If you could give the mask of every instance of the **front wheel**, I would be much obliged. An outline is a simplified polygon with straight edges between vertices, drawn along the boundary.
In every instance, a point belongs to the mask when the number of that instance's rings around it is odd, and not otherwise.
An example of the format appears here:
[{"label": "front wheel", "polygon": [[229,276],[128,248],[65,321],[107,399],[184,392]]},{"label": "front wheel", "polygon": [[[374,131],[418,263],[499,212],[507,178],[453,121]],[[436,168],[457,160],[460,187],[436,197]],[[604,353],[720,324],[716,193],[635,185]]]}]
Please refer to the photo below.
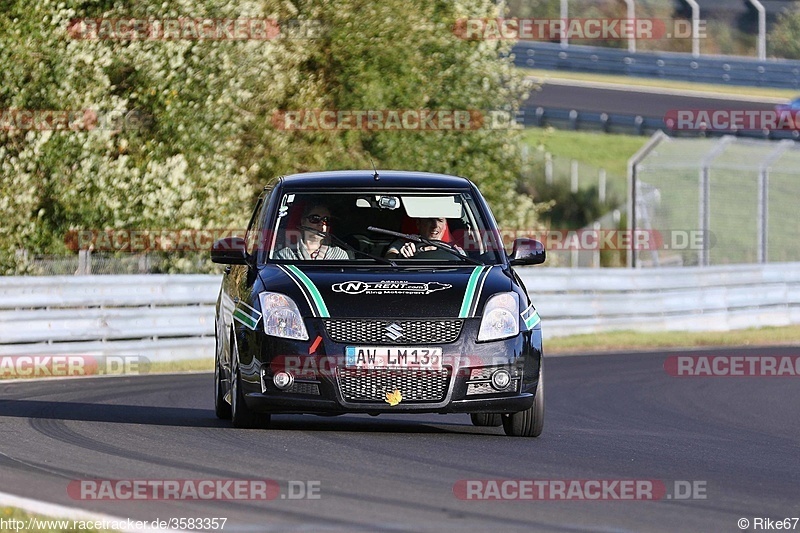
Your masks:
[{"label": "front wheel", "polygon": [[235,428],[265,428],[269,426],[270,420],[270,415],[255,412],[248,407],[245,401],[242,385],[241,375],[238,366],[238,350],[234,344],[232,356],[232,363],[234,366],[231,377],[231,417],[232,423]]},{"label": "front wheel", "polygon": [[215,407],[215,414],[220,419],[227,420],[231,419],[232,414],[231,410],[231,406],[224,398],[226,391],[223,385],[222,374],[218,357],[215,357],[215,371],[214,375],[215,379],[215,393],[214,397]]},{"label": "front wheel", "polygon": [[232,390],[231,417],[232,423],[235,428],[244,428],[248,429],[257,428],[265,428],[269,426],[270,420],[270,414],[257,413],[251,410],[245,403],[241,385],[241,377],[237,369],[232,381]]},{"label": "front wheel", "polygon": [[540,375],[534,400],[532,407],[524,411],[515,413],[502,415],[502,422],[504,431],[508,436],[531,437],[538,437],[542,433],[544,417],[544,391],[543,368],[540,366]]}]

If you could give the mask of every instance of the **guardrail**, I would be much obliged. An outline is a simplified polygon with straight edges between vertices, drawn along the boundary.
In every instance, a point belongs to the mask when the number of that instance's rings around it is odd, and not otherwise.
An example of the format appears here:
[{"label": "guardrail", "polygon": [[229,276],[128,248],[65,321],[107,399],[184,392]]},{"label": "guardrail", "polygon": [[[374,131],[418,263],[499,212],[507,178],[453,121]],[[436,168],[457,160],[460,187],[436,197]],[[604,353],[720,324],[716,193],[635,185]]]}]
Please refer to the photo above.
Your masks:
[{"label": "guardrail", "polygon": [[628,115],[583,111],[575,109],[556,108],[528,105],[522,114],[522,122],[525,127],[537,127],[554,126],[562,129],[583,130],[587,129],[601,131],[608,133],[621,133],[643,135],[650,135],[657,130],[666,130],[667,126],[662,118],[646,117],[639,115]]},{"label": "guardrail", "polygon": [[213,356],[214,340],[214,306],[219,289],[220,277],[211,275],[123,275],[119,276],[84,276],[12,277],[0,278],[0,355],[45,355],[70,353],[92,355],[142,355],[153,361],[188,359]]},{"label": "guardrail", "polygon": [[[99,355],[137,355],[160,361],[214,357],[214,305],[219,287],[219,275],[133,275],[123,276],[29,277],[0,278],[0,356],[72,354]],[[573,334],[617,330],[657,331],[674,330],[705,331],[800,323],[800,263],[647,269],[522,268],[518,270],[542,318],[545,338]]]},{"label": "guardrail", "polygon": [[663,131],[674,137],[717,137],[729,135],[745,138],[776,140],[800,140],[800,130],[736,130],[678,130],[666,123],[663,117],[648,117],[640,115],[612,114],[601,112],[572,109],[544,107],[531,105],[521,114],[522,124],[526,127],[539,127],[552,126],[564,129],[602,131],[608,133],[619,133],[641,135],[650,135],[659,130]]},{"label": "guardrail", "polygon": [[766,265],[735,265],[715,267],[682,267],[653,269],[525,268],[518,270],[542,319],[543,335],[560,336],[618,330],[655,331],[681,330],[686,331],[725,331],[750,327],[779,326],[800,323],[800,263],[775,263]]},{"label": "guardrail", "polygon": [[706,56],[694,57],[690,54],[663,52],[629,52],[625,49],[572,45],[565,49],[556,43],[542,42],[521,42],[512,47],[516,66],[540,69],[603,73],[729,85],[800,89],[800,61],[790,60],[760,60],[725,56]]}]

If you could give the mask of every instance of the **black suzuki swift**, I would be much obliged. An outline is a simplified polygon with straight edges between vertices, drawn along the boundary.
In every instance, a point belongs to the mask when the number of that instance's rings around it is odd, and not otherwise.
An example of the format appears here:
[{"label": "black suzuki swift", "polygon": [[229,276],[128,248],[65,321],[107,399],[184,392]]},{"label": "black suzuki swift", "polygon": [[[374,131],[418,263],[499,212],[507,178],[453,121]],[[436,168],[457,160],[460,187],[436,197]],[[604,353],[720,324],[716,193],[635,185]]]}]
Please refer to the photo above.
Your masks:
[{"label": "black suzuki swift", "polygon": [[508,256],[490,209],[475,185],[466,178],[418,172],[337,171],[287,175],[266,187],[257,202],[245,236],[217,240],[211,253],[213,262],[227,264],[216,308],[215,404],[217,417],[232,419],[234,427],[267,427],[272,413],[310,413],[328,415],[351,413],[470,413],[473,425],[502,426],[509,436],[539,436],[543,427],[544,399],[540,318],[513,266],[543,263],[546,254],[539,241],[517,238]]}]

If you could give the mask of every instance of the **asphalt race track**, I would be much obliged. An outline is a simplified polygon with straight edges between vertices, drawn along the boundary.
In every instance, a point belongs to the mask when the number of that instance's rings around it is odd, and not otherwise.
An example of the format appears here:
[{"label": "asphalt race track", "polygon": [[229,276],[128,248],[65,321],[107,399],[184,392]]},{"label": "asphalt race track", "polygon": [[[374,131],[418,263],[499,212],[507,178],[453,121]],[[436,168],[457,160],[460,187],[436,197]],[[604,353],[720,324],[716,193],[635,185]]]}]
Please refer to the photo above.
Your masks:
[{"label": "asphalt race track", "polygon": [[[151,520],[173,517],[226,517],[225,531],[527,531],[739,531],[737,520],[760,518],[800,517],[800,377],[671,377],[663,365],[672,352],[548,358],[545,433],[538,439],[504,437],[501,428],[473,428],[467,415],[365,416],[275,416],[271,430],[236,430],[213,416],[211,374],[162,375],[0,383],[0,478],[5,492],[117,516]],[[275,479],[286,498],[290,481],[319,481],[319,498],[221,501],[105,501],[73,499],[66,491],[71,481],[84,479],[193,480],[218,479]],[[457,499],[453,487],[460,480],[657,480],[669,495],[659,500],[481,501]],[[800,347],[692,352],[719,355],[798,356]],[[677,499],[679,487],[696,486],[699,499]]]},{"label": "asphalt race track", "polygon": [[663,94],[651,92],[654,88],[638,90],[634,87],[620,86],[620,90],[566,85],[562,84],[544,83],[539,91],[533,92],[525,104],[526,113],[533,113],[537,107],[571,109],[589,112],[605,112],[611,114],[638,115],[646,117],[664,117],[668,111],[685,110],[755,110],[770,111],[775,109],[775,104],[742,100],[727,98],[716,98],[712,96],[691,96],[684,94]]}]

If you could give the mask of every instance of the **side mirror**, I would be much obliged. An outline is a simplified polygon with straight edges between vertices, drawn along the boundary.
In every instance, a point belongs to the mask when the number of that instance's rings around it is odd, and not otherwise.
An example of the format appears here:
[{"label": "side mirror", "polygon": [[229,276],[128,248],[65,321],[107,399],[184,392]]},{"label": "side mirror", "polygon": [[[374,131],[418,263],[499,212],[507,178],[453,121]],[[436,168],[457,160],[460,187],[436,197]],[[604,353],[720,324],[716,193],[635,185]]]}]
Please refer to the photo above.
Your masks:
[{"label": "side mirror", "polygon": [[228,237],[217,240],[214,244],[211,251],[211,258],[212,262],[222,264],[247,264],[248,256],[246,252],[246,244],[244,239],[240,237]]},{"label": "side mirror", "polygon": [[526,265],[531,265],[540,264],[544,262],[546,258],[546,252],[542,243],[536,240],[527,238],[519,238],[514,240],[512,252],[509,256],[511,266]]}]

